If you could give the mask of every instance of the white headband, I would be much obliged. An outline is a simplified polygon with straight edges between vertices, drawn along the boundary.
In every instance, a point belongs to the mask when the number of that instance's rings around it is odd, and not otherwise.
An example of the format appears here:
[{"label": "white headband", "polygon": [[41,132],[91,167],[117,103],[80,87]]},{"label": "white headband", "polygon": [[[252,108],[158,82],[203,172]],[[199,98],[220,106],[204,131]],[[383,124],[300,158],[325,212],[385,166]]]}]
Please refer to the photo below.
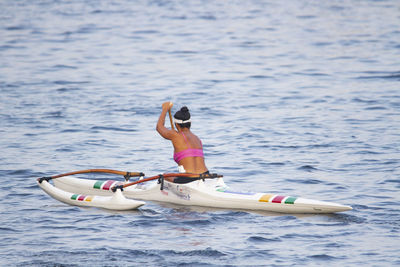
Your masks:
[{"label": "white headband", "polygon": [[178,124],[184,124],[192,121],[190,120],[192,119],[185,120],[185,121],[174,118],[174,122]]}]

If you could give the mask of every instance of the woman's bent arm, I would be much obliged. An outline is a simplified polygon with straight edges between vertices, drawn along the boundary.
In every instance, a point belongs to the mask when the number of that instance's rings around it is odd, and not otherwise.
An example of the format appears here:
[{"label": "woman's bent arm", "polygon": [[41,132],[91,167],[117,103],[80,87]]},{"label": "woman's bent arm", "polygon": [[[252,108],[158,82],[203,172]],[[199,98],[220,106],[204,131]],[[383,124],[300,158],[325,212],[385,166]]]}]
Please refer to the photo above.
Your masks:
[{"label": "woman's bent arm", "polygon": [[166,113],[171,109],[173,105],[172,102],[164,102],[162,106],[162,111],[158,120],[157,124],[156,129],[160,135],[166,139],[171,140],[175,132],[176,131],[168,129],[163,125],[165,125],[165,121]]}]

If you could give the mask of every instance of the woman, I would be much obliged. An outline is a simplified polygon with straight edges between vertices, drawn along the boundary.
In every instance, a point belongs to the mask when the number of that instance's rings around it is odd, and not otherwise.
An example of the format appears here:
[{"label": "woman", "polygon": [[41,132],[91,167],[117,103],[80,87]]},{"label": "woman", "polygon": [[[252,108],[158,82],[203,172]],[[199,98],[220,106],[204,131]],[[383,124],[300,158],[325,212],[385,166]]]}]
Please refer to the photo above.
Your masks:
[{"label": "woman", "polygon": [[[174,123],[177,130],[171,129],[167,129],[164,125],[167,112],[172,108],[173,104],[172,102],[166,102],[162,104],[162,111],[158,120],[156,129],[162,137],[171,141],[174,147],[174,159],[179,166],[180,172],[184,172],[198,174],[208,174],[208,170],[205,164],[203,152],[203,148],[201,140],[194,134],[190,131],[191,123],[189,110],[185,106],[175,113],[174,118]],[[193,178],[185,177],[178,177],[173,179],[167,179],[176,183],[185,183],[193,181]]]}]

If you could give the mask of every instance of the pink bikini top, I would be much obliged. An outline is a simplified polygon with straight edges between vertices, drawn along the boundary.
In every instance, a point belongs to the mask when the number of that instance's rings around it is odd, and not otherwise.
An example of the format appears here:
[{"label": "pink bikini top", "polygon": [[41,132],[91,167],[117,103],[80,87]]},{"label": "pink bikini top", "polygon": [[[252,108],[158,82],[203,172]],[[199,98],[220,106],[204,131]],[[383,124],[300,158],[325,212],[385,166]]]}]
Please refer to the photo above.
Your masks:
[{"label": "pink bikini top", "polygon": [[204,159],[203,148],[202,146],[201,149],[196,149],[190,148],[190,145],[186,137],[182,131],[181,133],[183,136],[188,148],[179,152],[175,153],[174,154],[174,158],[175,162],[179,164],[179,162],[183,159],[187,157],[203,157]]}]

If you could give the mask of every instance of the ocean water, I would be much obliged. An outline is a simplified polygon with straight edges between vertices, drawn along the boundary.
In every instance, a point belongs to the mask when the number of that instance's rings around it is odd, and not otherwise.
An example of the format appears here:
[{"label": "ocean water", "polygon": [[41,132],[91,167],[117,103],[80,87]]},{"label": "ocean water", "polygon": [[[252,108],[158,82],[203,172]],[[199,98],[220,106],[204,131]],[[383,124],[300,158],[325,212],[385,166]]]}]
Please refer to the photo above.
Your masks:
[{"label": "ocean water", "polygon": [[[5,0],[0,2],[0,212],[0,266],[367,266],[400,266],[400,60],[400,2],[395,0],[367,1],[206,1],[195,0],[183,1],[105,1]],[[225,182],[235,190],[278,193],[336,202],[353,206],[353,211],[328,215],[308,215],[274,214],[177,206],[150,202],[135,211],[119,212],[69,206],[50,198],[36,184],[35,178],[83,169],[102,168],[145,172],[148,176],[176,170],[170,143],[157,134],[155,127],[163,101],[174,101],[174,111],[186,104],[192,112],[192,129],[203,141],[207,166],[211,171],[224,175]]]}]

